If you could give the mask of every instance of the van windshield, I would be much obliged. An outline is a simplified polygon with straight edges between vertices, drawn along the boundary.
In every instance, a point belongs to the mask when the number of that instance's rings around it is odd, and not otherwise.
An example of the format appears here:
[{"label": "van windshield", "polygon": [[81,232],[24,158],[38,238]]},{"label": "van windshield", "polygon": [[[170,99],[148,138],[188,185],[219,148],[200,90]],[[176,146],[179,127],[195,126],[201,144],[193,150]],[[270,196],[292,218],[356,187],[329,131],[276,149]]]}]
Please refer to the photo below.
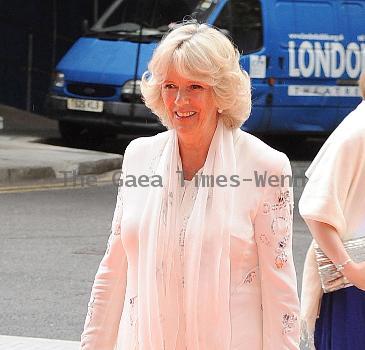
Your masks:
[{"label": "van windshield", "polygon": [[219,28],[227,30],[238,47],[241,53],[248,54],[260,50],[263,45],[263,25],[261,4],[259,0],[229,0],[224,6],[214,24]]},{"label": "van windshield", "polygon": [[[177,1],[165,0],[117,0],[110,6],[91,29],[93,32],[116,33],[132,35],[155,36],[163,35],[176,22],[182,21],[185,16],[189,16],[195,18],[199,21],[205,21],[219,0],[181,0]],[[142,34],[140,32],[142,27]]]}]

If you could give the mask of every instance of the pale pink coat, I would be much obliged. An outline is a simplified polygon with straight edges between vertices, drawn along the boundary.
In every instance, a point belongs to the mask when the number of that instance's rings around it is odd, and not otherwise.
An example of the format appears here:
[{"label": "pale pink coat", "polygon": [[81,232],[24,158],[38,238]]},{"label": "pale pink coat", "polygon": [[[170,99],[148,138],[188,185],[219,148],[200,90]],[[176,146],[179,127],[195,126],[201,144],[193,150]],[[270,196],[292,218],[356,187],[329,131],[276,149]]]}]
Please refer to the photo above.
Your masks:
[{"label": "pale pink coat", "polygon": [[[255,175],[291,175],[290,162],[285,155],[274,150],[253,136],[238,129],[234,131],[234,139],[238,173],[241,179],[252,179],[252,181],[242,181],[234,199],[234,228],[231,233],[231,291],[230,295],[231,335],[231,349],[240,350],[290,350],[299,349],[299,306],[296,276],[292,253],[292,230],[293,198],[292,189],[288,185],[288,178],[283,179],[283,186],[268,186],[259,186],[255,180]],[[97,272],[92,290],[84,331],[81,337],[81,349],[86,350],[153,350],[138,348],[138,298],[137,294],[138,244],[137,227],[148,188],[131,188],[123,187],[123,200],[118,196],[108,248]],[[130,144],[126,151],[123,166],[123,172],[131,174],[152,174],[158,156],[156,152],[167,133],[162,133],[154,137],[137,139]],[[181,337],[178,350],[185,349]],[[120,235],[121,224],[124,234]],[[206,349],[202,343],[201,348]]]}]

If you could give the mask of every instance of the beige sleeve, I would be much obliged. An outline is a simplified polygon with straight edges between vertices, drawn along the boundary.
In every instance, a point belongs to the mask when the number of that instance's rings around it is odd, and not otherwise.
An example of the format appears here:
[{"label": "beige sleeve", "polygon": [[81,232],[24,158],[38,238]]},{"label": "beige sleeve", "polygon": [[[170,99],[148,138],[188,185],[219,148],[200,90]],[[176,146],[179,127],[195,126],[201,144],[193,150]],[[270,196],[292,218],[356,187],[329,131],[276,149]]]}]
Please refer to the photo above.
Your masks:
[{"label": "beige sleeve", "polygon": [[261,280],[263,319],[263,350],[289,350],[299,349],[300,328],[299,323],[299,301],[297,291],[297,282],[292,251],[293,198],[293,189],[290,182],[291,176],[291,169],[289,161],[286,156],[281,171],[277,171],[274,175],[280,179],[279,186],[271,186],[266,183],[264,194],[255,219],[255,238],[257,243],[259,259],[259,268]]},{"label": "beige sleeve", "polygon": [[356,148],[348,140],[345,142],[334,142],[327,147],[325,151],[321,154],[320,159],[315,159],[308,175],[309,179],[302,194],[299,204],[299,211],[301,215],[305,220],[309,219],[326,223],[334,227],[341,237],[347,230],[347,225],[345,215],[345,207],[352,182],[358,166],[356,154]]}]

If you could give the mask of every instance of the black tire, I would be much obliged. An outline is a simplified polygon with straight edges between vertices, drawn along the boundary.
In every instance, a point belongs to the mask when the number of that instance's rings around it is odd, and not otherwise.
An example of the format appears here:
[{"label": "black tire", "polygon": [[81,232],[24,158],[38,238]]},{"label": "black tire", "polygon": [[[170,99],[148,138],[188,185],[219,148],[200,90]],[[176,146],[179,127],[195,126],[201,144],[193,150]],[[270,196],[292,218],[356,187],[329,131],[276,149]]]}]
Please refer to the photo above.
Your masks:
[{"label": "black tire", "polygon": [[105,132],[101,129],[97,129],[96,127],[86,126],[82,124],[65,121],[59,121],[59,130],[62,138],[67,144],[74,145],[86,144],[89,145],[99,145],[103,143],[106,137]]}]

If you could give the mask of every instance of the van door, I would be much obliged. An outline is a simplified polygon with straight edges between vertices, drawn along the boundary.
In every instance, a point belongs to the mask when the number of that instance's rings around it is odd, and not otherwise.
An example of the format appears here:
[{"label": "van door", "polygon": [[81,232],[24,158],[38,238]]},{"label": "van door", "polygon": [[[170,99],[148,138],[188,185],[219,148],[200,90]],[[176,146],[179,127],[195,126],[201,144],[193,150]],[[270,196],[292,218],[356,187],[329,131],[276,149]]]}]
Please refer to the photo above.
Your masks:
[{"label": "van door", "polygon": [[277,0],[272,3],[272,32],[275,32],[277,40],[271,44],[272,65],[269,73],[274,79],[273,100],[272,98],[273,112],[271,126],[273,130],[281,132],[325,132],[334,128],[337,123],[337,100],[327,93],[326,86],[335,85],[335,79],[331,77],[331,44],[339,41],[338,16],[336,9],[336,1],[322,1],[318,0],[294,1]]},{"label": "van door", "polygon": [[268,97],[270,94],[271,89],[265,80],[267,60],[260,60],[265,57],[266,51],[264,46],[263,17],[263,11],[261,1],[257,0],[248,0],[244,1],[238,0],[222,1],[219,13],[213,19],[214,25],[226,31],[230,35],[241,54],[240,64],[250,75],[253,87],[253,111],[251,116],[242,128],[246,130],[257,132],[262,132],[269,128],[271,116],[271,106],[268,102]]}]

